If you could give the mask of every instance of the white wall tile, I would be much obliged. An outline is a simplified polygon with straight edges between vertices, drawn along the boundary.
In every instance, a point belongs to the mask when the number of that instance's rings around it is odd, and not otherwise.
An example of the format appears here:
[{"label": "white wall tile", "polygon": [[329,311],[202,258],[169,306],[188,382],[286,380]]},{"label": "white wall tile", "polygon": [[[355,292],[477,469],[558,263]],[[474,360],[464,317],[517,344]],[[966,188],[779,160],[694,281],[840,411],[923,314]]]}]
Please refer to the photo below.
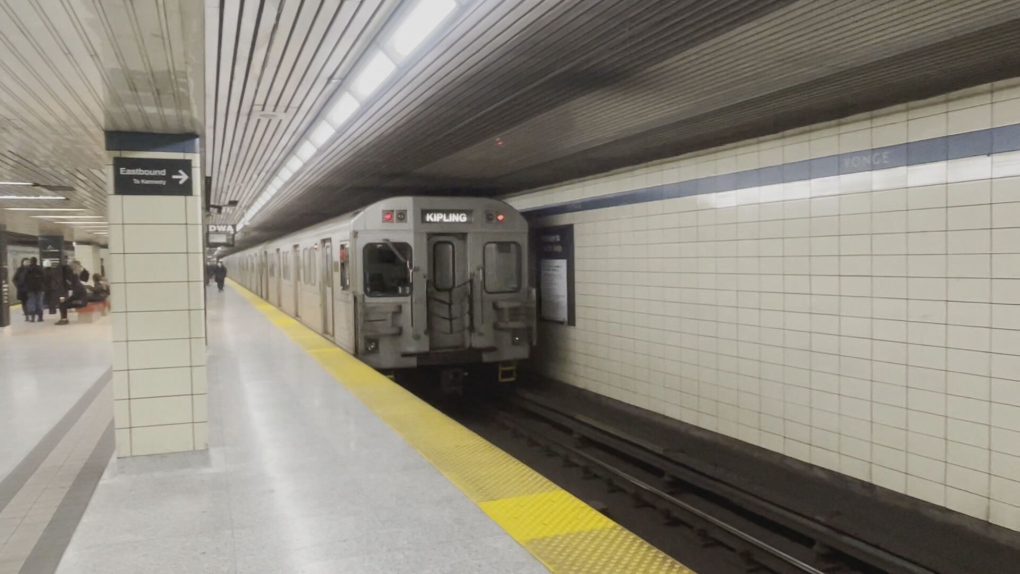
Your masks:
[{"label": "white wall tile", "polygon": [[158,312],[129,312],[122,314],[126,317],[129,340],[134,341],[166,339],[186,339],[190,337],[190,311],[160,311]]},{"label": "white wall tile", "polygon": [[[548,375],[575,385],[918,498],[997,523],[1020,523],[1008,484],[998,485],[999,499],[991,497],[989,472],[1013,473],[1020,453],[1020,309],[1020,152],[1009,152],[646,204],[555,216],[539,224],[574,223],[577,259],[578,324],[575,328],[544,327]],[[515,196],[512,204],[536,207],[669,182],[985,129],[1013,116],[1014,103],[994,107],[992,88],[985,86],[876,113],[872,118],[790,131],[773,138],[730,146],[650,166],[642,166]],[[670,322],[677,339],[666,346],[661,330]],[[1002,453],[994,472],[990,453]],[[997,101],[1020,101],[1020,86],[1015,96]],[[661,342],[668,350],[648,348]]]},{"label": "white wall tile", "polygon": [[189,283],[133,283],[123,285],[126,303],[124,310],[130,312],[185,310],[189,309],[188,289]]},{"label": "white wall tile", "polygon": [[172,368],[143,369],[130,371],[130,395],[131,399],[187,395],[192,394],[192,373],[190,367],[176,367]]},{"label": "white wall tile", "polygon": [[141,196],[122,196],[123,208],[123,223],[127,225],[148,224],[186,224],[185,197]]},{"label": "white wall tile", "polygon": [[187,396],[177,396],[135,399],[130,400],[131,419],[133,428],[149,426],[166,425],[192,422],[192,395]]},{"label": "white wall tile", "polygon": [[187,451],[193,450],[195,444],[194,440],[193,425],[189,423],[160,426],[155,426],[132,428],[131,433],[132,455],[137,456]]},{"label": "white wall tile", "polygon": [[131,341],[127,342],[128,350],[128,363],[131,370],[140,369],[160,369],[174,367],[187,367],[192,366],[189,339],[176,339],[174,340],[139,341]]},{"label": "white wall tile", "polygon": [[[189,280],[188,263],[189,254],[128,254],[124,255],[125,282],[131,284],[156,282],[157,283],[185,282]],[[192,260],[197,257],[191,256]]]},{"label": "white wall tile", "polygon": [[186,232],[188,227],[181,225],[123,224],[123,252],[136,254],[183,253],[188,252],[188,246]]}]

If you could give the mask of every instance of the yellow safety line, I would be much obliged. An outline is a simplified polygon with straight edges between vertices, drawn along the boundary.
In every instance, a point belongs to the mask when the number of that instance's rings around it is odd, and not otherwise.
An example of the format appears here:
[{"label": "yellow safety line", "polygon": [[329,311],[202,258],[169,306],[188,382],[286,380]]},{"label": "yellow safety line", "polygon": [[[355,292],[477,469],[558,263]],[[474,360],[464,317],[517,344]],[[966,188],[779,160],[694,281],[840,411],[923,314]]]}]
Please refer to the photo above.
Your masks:
[{"label": "yellow safety line", "polygon": [[233,281],[229,284],[276,326],[310,354],[320,365],[460,489],[489,516],[551,571],[558,574],[694,574],[685,567],[492,444],[435,409],[406,390]]}]

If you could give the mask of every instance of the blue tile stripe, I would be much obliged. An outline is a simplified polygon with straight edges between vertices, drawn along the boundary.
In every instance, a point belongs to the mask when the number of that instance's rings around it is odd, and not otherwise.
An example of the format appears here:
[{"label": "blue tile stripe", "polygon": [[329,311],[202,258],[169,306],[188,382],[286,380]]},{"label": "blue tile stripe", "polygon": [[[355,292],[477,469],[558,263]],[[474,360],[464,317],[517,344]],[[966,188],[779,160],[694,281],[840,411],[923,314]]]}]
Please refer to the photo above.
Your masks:
[{"label": "blue tile stripe", "polygon": [[657,201],[710,193],[714,193],[856,173],[1016,151],[1020,151],[1020,123],[1006,126],[829,156],[661,185],[547,206],[521,209],[528,219]]}]

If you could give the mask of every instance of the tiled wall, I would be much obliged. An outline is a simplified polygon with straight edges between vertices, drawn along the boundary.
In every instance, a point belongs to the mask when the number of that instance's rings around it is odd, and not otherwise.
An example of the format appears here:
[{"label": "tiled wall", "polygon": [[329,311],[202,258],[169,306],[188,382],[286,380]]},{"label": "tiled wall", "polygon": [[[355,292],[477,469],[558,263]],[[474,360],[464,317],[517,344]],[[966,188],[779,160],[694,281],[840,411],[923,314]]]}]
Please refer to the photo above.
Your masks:
[{"label": "tiled wall", "polygon": [[[122,457],[206,449],[208,440],[204,298],[205,292],[203,260],[202,210],[197,184],[191,197],[109,195],[109,254],[106,265],[112,292],[115,421],[118,455]],[[181,153],[123,153],[126,157],[159,157],[192,160],[193,181],[202,182],[198,155]],[[108,181],[112,181],[112,158],[115,152],[111,152]]]},{"label": "tiled wall", "polygon": [[531,215],[536,225],[575,224],[577,327],[544,325],[538,363],[551,377],[1012,529],[1020,529],[1020,81],[1013,80],[579,181],[511,197],[510,203]]}]

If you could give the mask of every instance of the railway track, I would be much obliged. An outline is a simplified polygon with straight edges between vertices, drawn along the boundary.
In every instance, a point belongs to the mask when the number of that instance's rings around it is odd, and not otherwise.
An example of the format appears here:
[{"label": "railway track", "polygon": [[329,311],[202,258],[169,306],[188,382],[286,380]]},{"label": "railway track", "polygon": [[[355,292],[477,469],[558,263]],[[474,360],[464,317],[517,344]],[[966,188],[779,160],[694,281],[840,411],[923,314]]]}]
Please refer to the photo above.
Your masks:
[{"label": "railway track", "polygon": [[623,491],[635,506],[655,509],[665,528],[687,528],[694,532],[706,547],[722,546],[739,556],[748,572],[765,571],[786,574],[858,573],[935,574],[930,570],[861,540],[848,536],[812,519],[796,514],[757,497],[724,484],[677,461],[666,447],[652,443],[563,407],[556,406],[527,391],[518,390],[515,394],[493,401],[490,406],[497,423],[551,456],[559,457],[568,465],[576,468],[581,478],[602,480],[611,491]]}]

